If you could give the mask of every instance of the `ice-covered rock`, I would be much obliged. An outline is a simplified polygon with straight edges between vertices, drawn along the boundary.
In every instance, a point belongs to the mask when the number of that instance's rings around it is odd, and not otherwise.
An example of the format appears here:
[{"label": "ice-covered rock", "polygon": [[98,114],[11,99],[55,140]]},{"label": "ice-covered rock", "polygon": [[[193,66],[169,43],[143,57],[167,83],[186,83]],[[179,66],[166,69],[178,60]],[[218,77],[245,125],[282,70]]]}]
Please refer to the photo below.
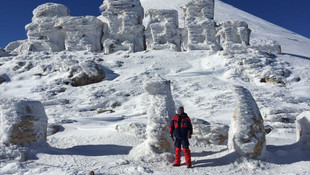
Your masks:
[{"label": "ice-covered rock", "polygon": [[235,45],[242,46],[248,46],[250,43],[250,35],[251,31],[248,27],[248,25],[246,22],[240,21],[225,21],[220,23],[217,29],[217,33],[216,35],[217,41],[221,46],[224,50],[226,50],[231,49],[235,47]]},{"label": "ice-covered rock", "polygon": [[164,153],[173,149],[172,143],[172,139],[170,138],[169,133],[168,126],[171,119],[175,113],[175,107],[174,102],[172,98],[170,86],[170,82],[160,77],[156,77],[151,79],[144,82],[144,89],[149,95],[148,101],[150,102],[149,106],[147,110],[148,119],[146,131],[147,135],[147,139],[140,145],[132,149],[130,153],[131,157],[136,158],[134,159],[139,159],[143,157],[143,159],[151,159],[155,154]]},{"label": "ice-covered rock", "polygon": [[65,6],[61,4],[51,3],[46,3],[39,6],[33,11],[33,15],[32,22],[25,27],[28,32],[27,33],[28,40],[36,43],[24,43],[27,45],[41,45],[41,48],[37,46],[35,47],[30,46],[30,51],[60,51],[65,50],[64,42],[65,38],[65,32],[60,28],[55,26],[56,19],[61,18],[59,17],[69,16],[69,9]]},{"label": "ice-covered rock", "polygon": [[296,119],[296,125],[297,141],[303,145],[301,146],[305,146],[310,147],[310,111],[305,111],[299,115]]},{"label": "ice-covered rock", "polygon": [[82,61],[77,63],[79,64],[70,66],[69,71],[69,77],[71,80],[71,85],[74,86],[81,86],[99,82],[103,80],[106,76],[102,66],[97,64],[93,61],[87,60],[89,61]]},{"label": "ice-covered rock", "polygon": [[103,11],[102,14],[102,18],[103,22],[107,25],[104,30],[104,34],[102,38],[103,47],[105,53],[110,53],[115,52],[119,50],[124,50],[132,52],[141,51],[145,49],[144,36],[144,26],[142,25],[142,21],[144,17],[144,11],[139,0],[105,0],[100,7]]},{"label": "ice-covered rock", "polygon": [[41,102],[32,100],[24,99],[1,99],[0,108],[0,139],[1,143],[7,145],[11,144],[18,145],[22,145],[34,143],[45,143],[47,134],[47,117],[43,106]]},{"label": "ice-covered rock", "polygon": [[150,20],[149,22],[145,33],[146,37],[146,46],[148,50],[156,50],[169,49],[177,51],[180,51],[181,37],[181,33],[179,32],[178,23],[178,12],[175,10],[151,9],[147,11],[146,16],[150,16]]},{"label": "ice-covered rock", "polygon": [[219,145],[226,143],[228,136],[228,132],[229,128],[227,125],[219,124],[211,124],[204,120],[200,119],[193,118],[191,121],[193,126],[194,129],[195,127],[195,132],[193,133],[191,141],[193,145],[200,146],[206,146],[210,144],[214,144]]},{"label": "ice-covered rock", "polygon": [[0,49],[0,57],[4,57],[9,56],[11,55],[5,50],[1,48]]},{"label": "ice-covered rock", "polygon": [[10,80],[10,79],[7,74],[3,74],[1,75],[0,76],[0,84],[4,83],[5,82],[9,82]]},{"label": "ice-covered rock", "polygon": [[185,25],[183,35],[182,50],[211,50],[216,51],[220,50],[220,48],[216,41],[215,34],[216,36],[216,24],[214,20],[213,21],[214,15],[214,0],[194,0],[182,7],[184,11],[185,19]]},{"label": "ice-covered rock", "polygon": [[120,124],[116,125],[116,130],[119,132],[134,136],[138,138],[144,138],[145,140],[146,136],[146,124],[142,123],[123,123],[125,124]]},{"label": "ice-covered rock", "polygon": [[103,22],[96,17],[92,16],[86,16],[84,17],[63,17],[58,19],[54,26],[56,28],[64,32],[65,34],[65,50],[72,51],[79,51],[84,50],[92,52],[98,52],[102,50],[101,40],[103,33]]},{"label": "ice-covered rock", "polygon": [[237,105],[234,114],[233,118],[230,125],[228,139],[228,147],[229,149],[237,152],[238,154],[254,158],[259,156],[263,154],[266,146],[265,147],[266,142],[265,137],[264,122],[259,109],[254,99],[251,94],[246,88],[239,86],[235,86],[234,89],[236,94],[237,100]]}]

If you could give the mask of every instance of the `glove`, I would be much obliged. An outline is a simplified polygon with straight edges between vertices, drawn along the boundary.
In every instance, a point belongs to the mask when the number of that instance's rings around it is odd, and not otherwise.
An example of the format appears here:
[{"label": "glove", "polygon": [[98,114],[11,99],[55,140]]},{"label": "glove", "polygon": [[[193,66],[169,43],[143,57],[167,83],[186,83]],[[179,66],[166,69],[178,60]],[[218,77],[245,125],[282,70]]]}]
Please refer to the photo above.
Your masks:
[{"label": "glove", "polygon": [[189,134],[188,136],[189,140],[191,138],[191,134]]}]

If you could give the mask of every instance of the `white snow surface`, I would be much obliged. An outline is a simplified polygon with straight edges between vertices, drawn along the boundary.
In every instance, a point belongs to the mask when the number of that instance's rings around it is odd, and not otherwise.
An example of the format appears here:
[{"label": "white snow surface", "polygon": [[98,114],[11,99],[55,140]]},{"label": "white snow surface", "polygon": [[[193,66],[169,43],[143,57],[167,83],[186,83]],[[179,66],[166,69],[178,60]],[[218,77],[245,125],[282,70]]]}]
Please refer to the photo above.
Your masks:
[{"label": "white snow surface", "polygon": [[[63,126],[64,130],[47,137],[48,146],[39,146],[28,161],[20,161],[8,147],[0,150],[14,158],[8,159],[0,159],[0,174],[86,174],[93,169],[96,174],[226,174],[234,175],[241,174],[298,174],[305,175],[309,174],[310,153],[308,149],[301,149],[296,142],[296,131],[294,122],[297,116],[304,111],[310,111],[310,40],[285,29],[272,24],[217,0],[215,4],[215,21],[239,20],[247,22],[252,31],[250,43],[264,44],[275,41],[282,46],[282,53],[273,58],[268,57],[251,49],[237,53],[201,51],[177,52],[168,50],[136,52],[138,53],[117,52],[108,55],[83,51],[70,52],[66,51],[56,53],[48,52],[24,52],[17,55],[5,57],[0,57],[0,75],[5,74],[9,77],[11,81],[0,84],[0,98],[25,98],[42,101],[48,118],[49,124],[59,124]],[[202,119],[212,124],[217,123],[225,125],[229,125],[234,112],[236,101],[232,89],[233,85],[240,85],[248,89],[255,99],[265,122],[273,129],[266,137],[266,156],[255,159],[244,158],[230,152],[225,145],[203,144],[199,146],[194,140],[190,140],[192,156],[193,168],[188,170],[184,165],[185,160],[182,156],[182,166],[176,168],[171,166],[171,160],[167,159],[168,155],[164,154],[154,157],[154,161],[135,160],[128,155],[132,148],[144,142],[145,138],[141,132],[129,133],[118,131],[115,126],[127,126],[132,123],[139,123],[138,128],[147,124],[147,111],[150,103],[143,88],[143,82],[152,78],[157,75],[171,81],[171,89],[173,98],[177,104],[181,102],[190,118]],[[75,65],[77,59],[80,63],[87,60],[91,60],[103,66],[107,78],[101,82],[79,87],[73,87],[65,82],[69,75],[64,69]],[[181,26],[183,16],[181,7],[190,0],[167,1],[163,0],[140,0],[144,10],[161,8],[178,10]],[[288,76],[282,78],[285,85],[274,83],[260,83],[260,78],[266,75],[270,77],[276,77],[281,75],[281,71]],[[103,110],[116,111],[114,112],[97,113]],[[147,25],[147,17],[143,22]]]}]

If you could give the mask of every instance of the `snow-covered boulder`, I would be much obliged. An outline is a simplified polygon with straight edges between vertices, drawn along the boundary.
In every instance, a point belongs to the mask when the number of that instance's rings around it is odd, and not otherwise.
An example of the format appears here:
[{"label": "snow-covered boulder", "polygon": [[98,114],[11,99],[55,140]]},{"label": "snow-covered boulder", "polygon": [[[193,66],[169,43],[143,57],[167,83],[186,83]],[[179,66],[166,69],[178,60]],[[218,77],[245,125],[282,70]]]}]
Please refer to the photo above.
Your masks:
[{"label": "snow-covered boulder", "polygon": [[310,111],[305,111],[299,115],[296,119],[296,123],[297,141],[300,143],[304,146],[310,146]]},{"label": "snow-covered boulder", "polygon": [[213,21],[214,15],[214,0],[194,0],[182,7],[184,11],[185,19],[185,24],[182,41],[182,50],[211,50],[216,51],[220,50],[220,48],[216,41],[215,34],[216,36],[216,27],[215,29],[216,24],[214,20]]},{"label": "snow-covered boulder", "polygon": [[248,46],[250,42],[250,35],[251,31],[248,27],[248,25],[246,22],[240,21],[225,21],[220,23],[217,29],[217,33],[216,35],[217,41],[221,46],[224,50],[226,50],[234,48],[235,45],[242,46]]},{"label": "snow-covered boulder", "polygon": [[146,16],[150,16],[150,20],[148,24],[147,28],[145,32],[146,38],[146,46],[148,50],[156,50],[169,49],[177,51],[180,51],[181,37],[181,35],[179,31],[178,22],[178,12],[175,10],[151,9],[146,12]]},{"label": "snow-covered boulder", "polygon": [[160,153],[164,153],[163,156],[171,155],[166,151],[170,151],[173,149],[172,140],[169,135],[169,131],[168,127],[171,119],[175,113],[175,107],[174,102],[172,98],[170,86],[170,82],[160,77],[156,77],[144,82],[144,89],[148,94],[149,106],[147,110],[148,119],[146,131],[146,135],[147,139],[143,143],[132,149],[130,156],[135,159],[143,158],[144,160],[148,160],[152,161],[152,158],[156,157],[156,155]]},{"label": "snow-covered boulder", "polygon": [[5,82],[9,82],[10,80],[11,79],[7,76],[9,75],[3,74],[1,75],[0,76],[0,84],[1,84]]},{"label": "snow-covered boulder", "polygon": [[[60,51],[65,50],[64,44],[65,36],[65,32],[59,28],[55,27],[56,18],[57,19],[60,17],[69,16],[69,9],[65,6],[61,4],[51,3],[46,3],[39,6],[33,11],[33,15],[32,22],[25,27],[28,32],[27,33],[28,41],[35,41],[35,44],[40,45],[40,43],[42,48],[38,49],[38,46],[33,48],[29,51],[43,51],[41,50],[50,51]],[[24,43],[27,45],[33,45],[33,43]],[[42,43],[46,43],[45,45]]]},{"label": "snow-covered boulder", "polygon": [[263,154],[266,146],[265,147],[266,142],[265,137],[264,122],[259,109],[254,99],[251,94],[246,88],[239,86],[235,86],[234,89],[237,99],[237,105],[230,125],[228,139],[228,147],[229,149],[237,152],[238,154],[254,158],[259,156]]},{"label": "snow-covered boulder", "polygon": [[4,57],[9,56],[11,55],[5,50],[1,48],[0,49],[0,57]]},{"label": "snow-covered boulder", "polygon": [[96,16],[85,16],[81,17],[65,17],[59,18],[56,22],[54,26],[54,28],[60,29],[61,31],[65,33],[65,50],[72,51],[79,51],[84,50],[92,52],[98,52],[102,50],[101,41],[101,40],[103,33],[103,22],[95,17]]},{"label": "snow-covered boulder", "polygon": [[210,144],[220,145],[226,143],[228,136],[228,132],[229,128],[227,125],[219,124],[211,124],[206,121],[199,119],[194,118],[191,120],[193,127],[194,129],[195,127],[195,132],[193,133],[191,141],[192,143],[192,145],[201,146],[206,146]]},{"label": "snow-covered boulder", "polygon": [[142,21],[144,17],[144,11],[139,0],[105,0],[100,7],[103,10],[101,19],[107,25],[104,29],[104,34],[102,38],[102,41],[104,49],[104,53],[110,53],[115,52],[119,50],[124,50],[132,52],[141,51],[145,49],[144,36],[144,26],[142,25]]},{"label": "snow-covered boulder", "polygon": [[81,86],[99,82],[103,80],[106,76],[102,66],[98,64],[97,64],[93,61],[80,61],[82,62],[77,62],[79,63],[75,65],[71,65],[71,66],[69,69],[69,77],[71,80],[71,85],[74,86]]},{"label": "snow-covered boulder", "polygon": [[45,143],[47,134],[47,117],[43,106],[41,102],[32,100],[22,99],[1,99],[0,108],[0,140],[1,144],[9,145],[11,144],[18,145],[22,145],[34,143]]}]

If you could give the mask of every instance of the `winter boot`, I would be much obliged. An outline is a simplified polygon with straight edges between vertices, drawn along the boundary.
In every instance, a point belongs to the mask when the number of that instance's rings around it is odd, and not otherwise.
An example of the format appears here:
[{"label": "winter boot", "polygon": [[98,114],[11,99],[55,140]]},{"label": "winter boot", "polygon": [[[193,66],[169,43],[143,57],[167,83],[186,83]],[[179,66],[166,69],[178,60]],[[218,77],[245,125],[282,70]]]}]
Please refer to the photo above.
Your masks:
[{"label": "winter boot", "polygon": [[190,148],[183,148],[184,153],[187,166],[187,168],[191,168],[192,166],[191,157],[191,153],[189,149]]},{"label": "winter boot", "polygon": [[173,166],[180,166],[181,152],[181,148],[175,148],[175,162]]}]

